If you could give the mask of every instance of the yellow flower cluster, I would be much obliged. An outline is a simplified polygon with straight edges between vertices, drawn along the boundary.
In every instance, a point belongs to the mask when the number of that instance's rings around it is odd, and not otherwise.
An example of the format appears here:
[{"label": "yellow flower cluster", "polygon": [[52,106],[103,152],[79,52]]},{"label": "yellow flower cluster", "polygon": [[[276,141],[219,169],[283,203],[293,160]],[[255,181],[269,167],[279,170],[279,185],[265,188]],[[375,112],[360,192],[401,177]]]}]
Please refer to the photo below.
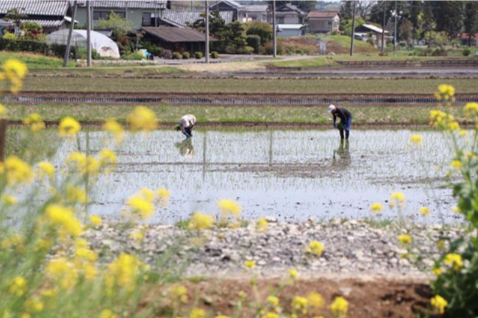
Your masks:
[{"label": "yellow flower cluster", "polygon": [[397,204],[400,209],[403,208],[406,202],[406,198],[404,194],[402,193],[398,193],[392,193],[390,199],[389,205],[392,210],[395,206]]},{"label": "yellow flower cluster", "polygon": [[407,234],[399,234],[397,238],[401,245],[401,246],[405,248],[412,243],[412,239],[413,240],[411,236]]},{"label": "yellow flower cluster", "polygon": [[46,266],[45,271],[48,277],[54,281],[56,285],[63,289],[69,289],[73,287],[77,284],[78,276],[78,272],[73,262],[69,261],[65,258],[57,258],[50,261]]},{"label": "yellow flower cluster", "polygon": [[44,178],[46,177],[52,180],[55,174],[55,170],[54,166],[50,163],[46,162],[42,162],[38,163],[38,174],[40,178]]},{"label": "yellow flower cluster", "polygon": [[301,315],[305,315],[307,314],[308,304],[308,299],[303,297],[297,296],[295,296],[292,301],[292,302],[291,306],[294,312],[299,314]]},{"label": "yellow flower cluster", "polygon": [[141,272],[145,267],[143,263],[135,256],[124,253],[122,253],[117,259],[108,265],[108,274],[106,278],[106,282],[108,287],[112,288],[115,286],[124,288],[130,291],[134,290],[139,276]]},{"label": "yellow flower cluster", "polygon": [[200,212],[195,212],[192,216],[190,220],[188,225],[189,229],[200,231],[198,230],[204,230],[212,228],[214,225],[214,221],[213,217],[207,214]]},{"label": "yellow flower cluster", "polygon": [[114,135],[116,143],[119,144],[123,143],[124,137],[124,132],[123,128],[115,119],[111,118],[108,118],[103,125],[103,130]]},{"label": "yellow flower cluster", "polygon": [[81,126],[80,123],[73,118],[71,117],[66,117],[61,120],[59,126],[59,133],[61,137],[71,137],[76,135],[81,130]]},{"label": "yellow flower cluster", "polygon": [[313,241],[309,243],[308,246],[305,251],[315,256],[319,257],[321,256],[324,249],[323,245],[319,242],[317,241]]},{"label": "yellow flower cluster", "polygon": [[155,113],[151,110],[143,106],[139,106],[134,109],[134,111],[127,116],[127,121],[132,131],[142,131],[149,132],[154,130],[158,128],[158,121]]},{"label": "yellow flower cluster", "polygon": [[338,318],[342,318],[346,316],[348,309],[348,302],[342,297],[336,297],[333,302],[330,306],[330,309],[334,317]]},{"label": "yellow flower cluster", "polygon": [[427,216],[430,215],[430,211],[428,207],[421,207],[419,210],[419,211],[423,216]]},{"label": "yellow flower cluster", "polygon": [[88,195],[84,189],[67,183],[66,187],[66,191],[65,200],[66,202],[76,204],[76,203],[83,204],[89,203],[89,200]]},{"label": "yellow flower cluster", "polygon": [[372,212],[373,212],[377,214],[383,210],[383,208],[382,204],[378,203],[373,203],[370,208]]},{"label": "yellow flower cluster", "polygon": [[442,297],[438,295],[437,295],[430,299],[430,301],[431,305],[437,310],[439,314],[444,314],[445,310],[445,309],[448,305],[448,302]]},{"label": "yellow flower cluster", "polygon": [[460,254],[452,253],[445,255],[445,257],[444,264],[449,266],[453,267],[454,270],[458,270],[462,268],[463,266],[462,258]]},{"label": "yellow flower cluster", "polygon": [[244,265],[245,267],[250,269],[253,270],[256,266],[256,262],[253,260],[246,260],[244,263]]},{"label": "yellow flower cluster", "polygon": [[23,124],[29,127],[32,132],[36,132],[45,129],[45,124],[40,115],[36,113],[32,113],[34,114],[31,114],[27,117],[23,119]]},{"label": "yellow flower cluster", "polygon": [[92,225],[96,227],[100,226],[102,223],[102,218],[98,216],[92,215],[94,216],[89,216],[88,218]]},{"label": "yellow flower cluster", "polygon": [[155,207],[152,199],[146,196],[142,193],[140,193],[129,198],[127,202],[127,206],[128,206],[132,214],[138,216],[142,219],[147,219],[151,217],[154,212]]},{"label": "yellow flower cluster", "polygon": [[187,292],[187,288],[186,287],[182,285],[180,285],[173,287],[170,291],[170,293],[173,299],[173,301],[181,303],[186,303],[188,300]]},{"label": "yellow flower cluster", "polygon": [[6,174],[8,184],[14,186],[12,185],[25,184],[29,184],[33,180],[34,176],[33,172],[30,166],[25,162],[19,158],[14,156],[11,156],[6,159],[4,163],[0,162],[0,174]]},{"label": "yellow flower cluster", "polygon": [[256,226],[256,230],[259,232],[263,232],[267,230],[268,226],[268,222],[265,218],[261,217],[257,220]]},{"label": "yellow flower cluster", "polygon": [[18,60],[12,59],[6,61],[3,66],[3,73],[0,74],[0,78],[1,80],[5,79],[9,81],[11,85],[10,87],[10,91],[15,94],[22,88],[23,84],[23,80],[27,74],[27,68],[25,64]]},{"label": "yellow flower cluster", "polygon": [[55,228],[56,228],[61,237],[68,235],[73,237],[77,237],[82,235],[82,225],[75,215],[72,209],[57,204],[53,204],[48,206],[45,211],[45,214],[49,223]]},{"label": "yellow flower cluster", "polygon": [[455,90],[453,86],[444,84],[438,86],[438,92],[435,93],[435,97],[439,100],[446,101],[454,101]]},{"label": "yellow flower cluster", "polygon": [[190,313],[189,316],[189,318],[206,318],[206,313],[203,309],[197,308],[193,308]]},{"label": "yellow flower cluster", "polygon": [[21,276],[18,276],[14,277],[10,285],[9,292],[19,297],[23,296],[25,293],[27,289],[27,282],[25,278]]},{"label": "yellow flower cluster", "polygon": [[410,138],[410,142],[413,142],[411,143],[422,145],[423,141],[423,137],[420,135],[412,135]]},{"label": "yellow flower cluster", "polygon": [[456,131],[460,130],[460,127],[458,123],[455,119],[453,115],[444,112],[439,110],[431,110],[430,113],[430,124],[433,126],[438,128],[442,130]]},{"label": "yellow flower cluster", "polygon": [[73,152],[68,155],[66,162],[72,170],[81,174],[87,174],[96,175],[99,171],[101,166],[99,161],[93,157],[86,156],[82,153],[78,152]]},{"label": "yellow flower cluster", "polygon": [[103,149],[99,154],[99,163],[102,168],[105,168],[105,172],[106,174],[111,172],[115,170],[118,160],[117,156],[115,152],[109,149]]},{"label": "yellow flower cluster", "polygon": [[478,117],[478,103],[468,103],[464,106],[464,110],[467,118],[474,118]]},{"label": "yellow flower cluster", "polygon": [[6,109],[1,103],[0,105],[0,119],[5,119],[5,118],[8,113],[7,107]]}]

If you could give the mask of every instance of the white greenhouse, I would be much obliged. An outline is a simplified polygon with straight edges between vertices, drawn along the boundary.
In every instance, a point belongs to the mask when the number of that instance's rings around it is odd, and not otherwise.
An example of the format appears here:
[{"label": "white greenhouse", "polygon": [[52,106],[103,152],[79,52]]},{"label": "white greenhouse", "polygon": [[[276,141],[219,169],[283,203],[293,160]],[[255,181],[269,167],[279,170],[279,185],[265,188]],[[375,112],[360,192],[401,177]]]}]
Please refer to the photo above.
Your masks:
[{"label": "white greenhouse", "polygon": [[[91,31],[91,42],[92,48],[98,52],[100,56],[105,57],[120,58],[120,55],[118,47],[116,43],[106,36],[98,32]],[[67,45],[69,29],[63,29],[47,35],[47,42],[52,43]],[[72,36],[71,45],[78,48],[86,48],[87,38],[87,30],[73,30]]]}]

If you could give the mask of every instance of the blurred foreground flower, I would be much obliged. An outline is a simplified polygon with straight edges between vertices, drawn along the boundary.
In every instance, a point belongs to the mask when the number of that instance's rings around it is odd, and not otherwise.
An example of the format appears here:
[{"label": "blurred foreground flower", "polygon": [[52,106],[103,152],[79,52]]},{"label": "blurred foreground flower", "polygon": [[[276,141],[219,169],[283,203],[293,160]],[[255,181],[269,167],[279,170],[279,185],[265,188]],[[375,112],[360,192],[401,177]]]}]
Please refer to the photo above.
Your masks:
[{"label": "blurred foreground flower", "polygon": [[448,254],[445,257],[444,263],[449,266],[452,266],[454,270],[458,270],[462,268],[463,266],[462,258],[460,254],[452,253]]},{"label": "blurred foreground flower", "polygon": [[310,253],[318,257],[320,257],[322,254],[324,248],[322,244],[320,242],[316,241],[311,241],[313,242],[310,242],[307,249],[306,248],[306,252]]},{"label": "blurred foreground flower", "polygon": [[73,118],[71,117],[67,117],[63,119],[62,119],[59,126],[59,133],[61,137],[70,137],[74,136],[81,130],[81,126],[80,123]]},{"label": "blurred foreground flower", "polygon": [[419,211],[423,216],[427,216],[430,215],[430,211],[428,207],[421,207],[419,210]]},{"label": "blurred foreground flower", "polygon": [[36,113],[32,113],[34,114],[31,114],[27,117],[23,119],[23,121],[24,125],[28,126],[32,132],[35,132],[45,129],[45,124],[40,115]]},{"label": "blurred foreground flower", "polygon": [[422,145],[423,137],[420,135],[413,135],[410,137],[410,141],[413,143],[417,144]]},{"label": "blurred foreground flower", "polygon": [[438,295],[430,299],[431,306],[432,305],[439,313],[440,314],[444,314],[445,310],[445,309],[448,305],[448,302],[442,297]]},{"label": "blurred foreground flower", "polygon": [[15,94],[22,88],[23,84],[23,80],[27,74],[28,70],[25,64],[18,60],[14,59],[10,59],[5,62],[3,66],[3,71],[2,78],[6,78],[10,82],[11,86],[10,87],[10,91]]},{"label": "blurred foreground flower", "polygon": [[195,230],[203,230],[212,228],[214,224],[214,221],[212,216],[199,212],[195,212],[197,213],[194,213],[189,222],[189,228]]},{"label": "blurred foreground flower", "polygon": [[412,243],[412,237],[410,235],[406,234],[399,234],[397,238],[403,248],[405,248]]},{"label": "blurred foreground flower", "polygon": [[383,208],[382,204],[378,203],[373,203],[375,204],[372,204],[370,208],[372,212],[378,213],[377,214],[383,210]]},{"label": "blurred foreground flower", "polygon": [[34,176],[33,172],[31,168],[27,163],[15,156],[11,156],[6,159],[4,163],[0,162],[0,174],[6,174],[8,184],[11,185],[25,184],[29,184],[33,180]]},{"label": "blurred foreground flower", "polygon": [[134,109],[134,111],[127,116],[127,121],[132,131],[144,131],[149,132],[154,130],[158,128],[158,121],[154,112],[148,108],[141,106],[139,106]]},{"label": "blurred foreground flower", "polygon": [[103,130],[114,135],[116,143],[119,144],[123,143],[124,137],[124,132],[123,128],[116,120],[112,118],[108,118],[103,125]]},{"label": "blurred foreground flower", "polygon": [[348,302],[342,297],[336,297],[333,302],[330,306],[330,309],[334,317],[338,318],[342,318],[346,316],[348,309]]},{"label": "blurred foreground flower", "polygon": [[398,207],[402,209],[406,202],[406,198],[404,194],[402,193],[397,192],[391,194],[390,201],[389,205],[392,210],[397,203],[398,205]]},{"label": "blurred foreground flower", "polygon": [[244,260],[244,265],[246,268],[253,269],[256,267],[256,262],[253,260],[246,260],[245,262]]}]

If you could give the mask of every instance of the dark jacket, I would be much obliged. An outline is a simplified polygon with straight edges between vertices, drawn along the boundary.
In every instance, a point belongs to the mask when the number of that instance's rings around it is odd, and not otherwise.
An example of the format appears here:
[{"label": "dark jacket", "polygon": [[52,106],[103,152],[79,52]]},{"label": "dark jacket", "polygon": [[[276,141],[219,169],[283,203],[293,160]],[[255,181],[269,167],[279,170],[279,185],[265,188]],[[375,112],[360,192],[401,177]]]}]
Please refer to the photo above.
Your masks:
[{"label": "dark jacket", "polygon": [[334,127],[336,123],[336,119],[338,116],[341,120],[341,123],[345,125],[352,116],[350,112],[346,109],[341,107],[336,107],[336,111],[333,115]]}]

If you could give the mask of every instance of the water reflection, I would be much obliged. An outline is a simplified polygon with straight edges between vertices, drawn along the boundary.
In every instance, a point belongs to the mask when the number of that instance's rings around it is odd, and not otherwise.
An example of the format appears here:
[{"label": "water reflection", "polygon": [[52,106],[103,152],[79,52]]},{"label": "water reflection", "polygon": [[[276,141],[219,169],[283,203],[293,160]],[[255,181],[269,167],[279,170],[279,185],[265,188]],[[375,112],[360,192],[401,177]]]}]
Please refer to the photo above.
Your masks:
[{"label": "water reflection", "polygon": [[179,150],[180,155],[187,159],[191,159],[193,158],[195,154],[194,149],[191,138],[187,138],[181,142],[175,143],[176,148],[180,149]]},{"label": "water reflection", "polygon": [[[171,222],[186,218],[193,211],[217,212],[216,201],[221,198],[236,199],[242,204],[245,218],[255,218],[266,215],[276,216],[282,219],[304,220],[311,215],[318,220],[331,218],[336,216],[358,218],[370,216],[370,203],[379,202],[385,205],[390,193],[400,191],[407,195],[406,215],[420,217],[418,211],[421,206],[428,206],[432,211],[432,217],[428,219],[435,222],[453,220],[448,208],[455,204],[450,191],[441,189],[449,160],[447,144],[439,132],[419,132],[423,137],[423,147],[407,148],[411,134],[418,133],[406,130],[390,131],[355,131],[353,142],[353,161],[351,157],[350,145],[346,142],[337,144],[336,131],[317,131],[262,131],[248,132],[198,131],[192,139],[171,146],[171,140],[177,139],[175,132],[155,131],[150,136],[130,135],[124,145],[118,152],[119,160],[117,172],[101,178],[93,190],[95,202],[89,212],[105,215],[118,215],[127,197],[143,187],[154,189],[161,187],[169,188],[172,194],[169,207],[158,214],[156,221]],[[79,137],[79,144],[63,142],[54,158],[57,166],[63,162],[68,152],[80,149],[93,155],[105,147],[105,134],[101,132],[90,132],[88,140],[83,132]],[[390,211],[386,216],[395,217]],[[431,190],[436,195],[430,196]]]},{"label": "water reflection", "polygon": [[332,164],[335,165],[339,165],[343,167],[347,167],[351,165],[350,145],[348,140],[341,139],[340,142],[339,146],[333,153],[333,159]]}]

